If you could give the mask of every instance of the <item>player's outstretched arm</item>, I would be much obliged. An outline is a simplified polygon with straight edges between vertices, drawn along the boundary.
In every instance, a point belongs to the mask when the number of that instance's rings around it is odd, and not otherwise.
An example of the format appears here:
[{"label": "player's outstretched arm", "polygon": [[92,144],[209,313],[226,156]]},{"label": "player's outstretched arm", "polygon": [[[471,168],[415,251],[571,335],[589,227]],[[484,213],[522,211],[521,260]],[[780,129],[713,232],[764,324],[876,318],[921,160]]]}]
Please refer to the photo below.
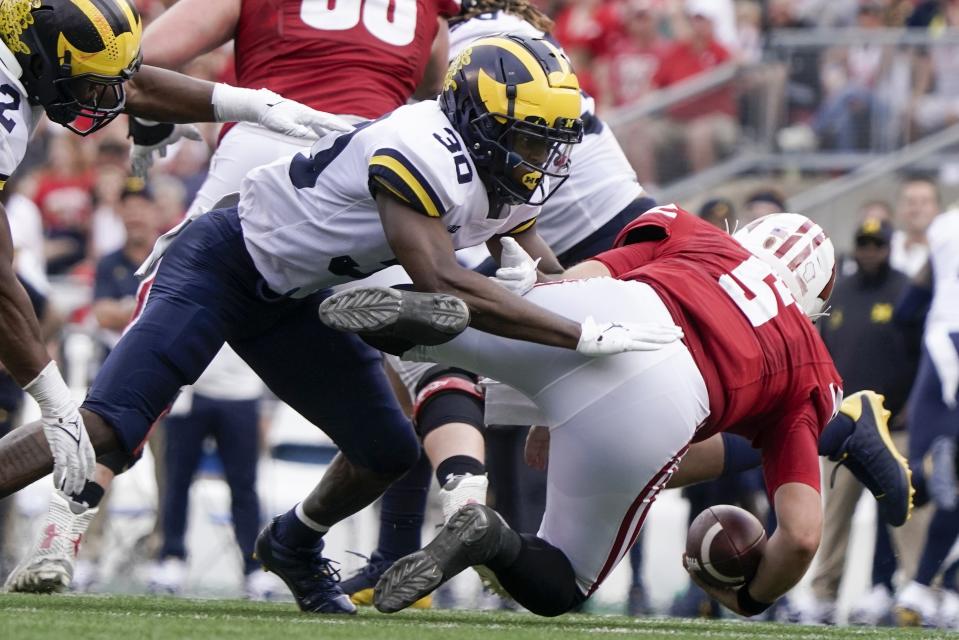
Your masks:
[{"label": "player's outstretched arm", "polygon": [[462,299],[470,308],[472,326],[478,329],[507,337],[572,349],[577,347],[581,331],[579,324],[550,312],[508,292],[485,277],[462,267],[456,262],[453,244],[441,219],[424,216],[382,192],[376,197],[384,230],[394,254],[410,276],[417,290],[452,294]]},{"label": "player's outstretched arm", "polygon": [[10,374],[40,405],[43,431],[54,458],[54,482],[56,487],[68,494],[80,494],[87,480],[92,479],[95,466],[95,455],[77,406],[56,365],[46,353],[38,321],[26,292],[16,277],[13,266],[13,245],[5,210],[0,205],[0,325],[3,329],[0,339],[0,360]]},{"label": "player's outstretched arm", "polygon": [[147,120],[168,123],[210,122],[253,122],[278,133],[299,137],[315,137],[331,131],[349,131],[353,126],[337,116],[310,108],[265,89],[253,90],[200,80],[172,71],[144,65],[127,84],[126,113]]},{"label": "player's outstretched arm", "polygon": [[385,234],[395,255],[420,291],[450,294],[461,298],[470,309],[471,325],[477,329],[505,337],[572,349],[589,356],[599,356],[636,350],[656,350],[681,338],[682,332],[678,327],[655,324],[597,323],[590,318],[579,324],[526,301],[483,276],[462,267],[456,262],[452,243],[442,220],[425,216],[381,192],[376,197]]}]

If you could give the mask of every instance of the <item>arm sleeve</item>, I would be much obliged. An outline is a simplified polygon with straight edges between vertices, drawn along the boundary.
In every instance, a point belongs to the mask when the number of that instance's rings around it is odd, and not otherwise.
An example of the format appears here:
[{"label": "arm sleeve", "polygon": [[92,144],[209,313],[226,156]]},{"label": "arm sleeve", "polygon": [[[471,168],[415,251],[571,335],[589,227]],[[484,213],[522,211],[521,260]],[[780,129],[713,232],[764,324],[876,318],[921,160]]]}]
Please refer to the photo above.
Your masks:
[{"label": "arm sleeve", "polygon": [[817,491],[821,490],[821,476],[818,449],[818,434],[816,410],[811,400],[797,410],[790,413],[762,439],[761,446],[763,471],[768,496],[771,503],[778,488],[787,483],[796,482],[808,485]]}]

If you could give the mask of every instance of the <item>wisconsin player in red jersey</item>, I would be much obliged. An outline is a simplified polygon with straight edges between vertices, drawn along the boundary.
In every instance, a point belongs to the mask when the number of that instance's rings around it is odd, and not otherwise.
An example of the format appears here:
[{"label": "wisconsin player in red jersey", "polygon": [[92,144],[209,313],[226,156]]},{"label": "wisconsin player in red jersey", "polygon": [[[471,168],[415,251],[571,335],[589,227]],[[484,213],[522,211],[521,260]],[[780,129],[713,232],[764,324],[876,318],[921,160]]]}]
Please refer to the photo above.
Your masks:
[{"label": "wisconsin player in red jersey", "polygon": [[[527,456],[549,461],[546,512],[537,536],[517,535],[488,507],[469,504],[454,515],[433,543],[395,563],[377,585],[373,603],[388,613],[406,607],[468,566],[485,564],[519,603],[540,615],[559,615],[587,599],[624,556],[637,537],[650,506],[662,488],[710,478],[722,470],[722,431],[746,435],[762,453],[762,464],[779,522],[757,575],[740,590],[712,591],[726,606],[747,616],[761,612],[800,580],[818,547],[821,525],[819,436],[841,406],[841,380],[809,317],[819,314],[832,286],[835,263],[832,246],[819,226],[802,216],[780,213],[747,228],[734,238],[673,205],[650,210],[621,232],[615,248],[566,272],[567,280],[536,286],[526,294],[527,299],[573,319],[617,317],[661,327],[676,322],[684,331],[684,340],[655,352],[625,354],[592,363],[548,347],[497,337],[470,329],[444,345],[409,349],[403,357],[463,367],[513,386],[535,402],[549,425],[548,437],[541,430]],[[691,470],[669,483],[688,449],[696,450]]]}]

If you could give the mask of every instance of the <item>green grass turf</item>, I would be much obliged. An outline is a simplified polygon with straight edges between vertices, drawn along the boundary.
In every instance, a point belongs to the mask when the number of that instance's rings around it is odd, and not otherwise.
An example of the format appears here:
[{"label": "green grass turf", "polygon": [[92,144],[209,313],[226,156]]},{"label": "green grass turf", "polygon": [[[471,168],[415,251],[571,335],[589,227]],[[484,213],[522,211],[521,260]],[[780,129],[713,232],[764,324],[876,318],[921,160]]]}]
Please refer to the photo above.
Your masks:
[{"label": "green grass turf", "polygon": [[246,601],[198,600],[120,596],[43,596],[0,594],[0,640],[54,639],[58,640],[165,639],[292,640],[299,639],[426,640],[439,639],[470,640],[568,640],[603,637],[631,637],[647,639],[801,639],[808,640],[857,638],[908,639],[959,638],[959,635],[921,630],[804,627],[757,623],[663,619],[635,619],[619,616],[567,615],[553,620],[520,613],[492,611],[413,611],[387,616],[365,608],[357,617],[325,617],[300,614],[292,604],[251,603]]}]

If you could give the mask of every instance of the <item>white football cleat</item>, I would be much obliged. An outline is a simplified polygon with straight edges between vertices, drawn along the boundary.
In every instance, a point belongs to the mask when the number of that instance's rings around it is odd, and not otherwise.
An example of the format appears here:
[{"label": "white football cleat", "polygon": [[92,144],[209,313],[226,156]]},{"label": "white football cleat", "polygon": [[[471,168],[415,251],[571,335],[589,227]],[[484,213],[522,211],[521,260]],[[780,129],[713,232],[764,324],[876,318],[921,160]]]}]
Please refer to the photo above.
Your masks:
[{"label": "white football cleat", "polygon": [[942,598],[939,606],[937,623],[940,628],[947,629],[959,629],[959,593],[950,589],[943,589],[942,594]]},{"label": "white football cleat", "polygon": [[257,570],[245,576],[245,592],[246,598],[252,601],[263,601],[292,600],[292,595],[289,590],[280,578],[273,573],[262,570]]},{"label": "white football cleat", "polygon": [[897,595],[894,609],[897,625],[901,627],[935,626],[938,607],[936,591],[930,587],[912,581],[903,588]]},{"label": "white football cleat", "polygon": [[173,557],[168,557],[154,564],[147,582],[147,589],[151,594],[160,595],[176,595],[181,592],[187,576],[188,566],[184,559]]},{"label": "white football cleat", "polygon": [[33,548],[8,577],[3,588],[6,592],[57,593],[65,591],[71,585],[77,555],[84,535],[97,513],[97,508],[87,509],[78,514],[71,509],[72,502],[56,491],[51,497],[46,517]]},{"label": "white football cleat", "polygon": [[836,625],[837,606],[835,600],[822,600],[811,595],[808,599],[796,604],[796,611],[799,624],[816,625]]},{"label": "white football cleat", "polygon": [[485,505],[488,487],[488,478],[486,474],[480,475],[458,475],[453,477],[444,484],[439,493],[443,514],[444,523],[448,522],[451,516],[461,508],[469,504],[478,504]]},{"label": "white football cleat", "polygon": [[849,614],[848,619],[849,625],[877,626],[890,615],[894,604],[894,600],[889,590],[885,585],[880,584],[875,586],[853,606]]}]

